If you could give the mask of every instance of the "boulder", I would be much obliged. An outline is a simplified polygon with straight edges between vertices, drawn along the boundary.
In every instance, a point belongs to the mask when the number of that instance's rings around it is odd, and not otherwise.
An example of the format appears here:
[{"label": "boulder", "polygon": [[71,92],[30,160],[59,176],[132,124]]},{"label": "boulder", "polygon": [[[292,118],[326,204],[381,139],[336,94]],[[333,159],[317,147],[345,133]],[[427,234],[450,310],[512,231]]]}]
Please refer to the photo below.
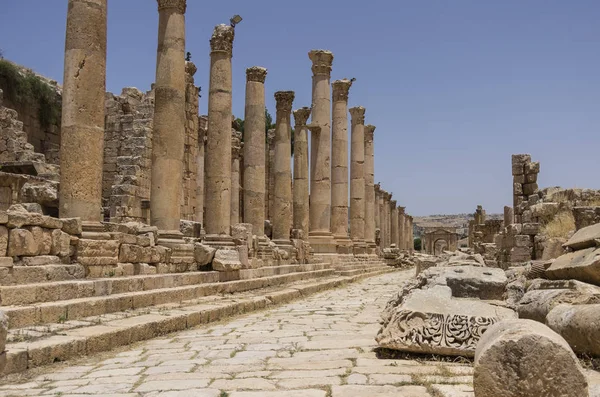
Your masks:
[{"label": "boulder", "polygon": [[596,304],[575,305],[565,304],[558,305],[549,312],[546,318],[546,324],[565,339],[576,353],[583,353],[594,356],[600,356],[600,303]]},{"label": "boulder", "polygon": [[[452,299],[452,292],[450,288],[445,286],[436,286],[425,290],[415,289],[404,298],[402,303],[393,310],[389,322],[382,327],[377,335],[376,340],[381,347],[409,352],[448,355],[473,356],[479,340],[489,326],[502,319],[516,318],[516,313],[509,309],[492,305],[476,300]],[[389,314],[391,308],[386,308]]]},{"label": "boulder", "polygon": [[239,258],[239,252],[235,249],[229,249],[221,248],[216,250],[212,263],[213,270],[218,271],[233,271],[242,269],[242,264]]},{"label": "boulder", "polygon": [[216,249],[207,245],[199,243],[194,243],[194,254],[195,262],[200,266],[204,266],[212,262],[215,255]]},{"label": "boulder", "polygon": [[546,276],[550,279],[558,280],[561,279],[573,279],[597,285],[600,285],[600,248],[588,248],[565,254],[556,259],[546,271]]},{"label": "boulder", "polygon": [[475,397],[583,397],[588,396],[588,383],[577,358],[565,340],[545,325],[531,320],[514,319],[499,322],[490,327],[480,340],[476,350],[473,382]]},{"label": "boulder", "polygon": [[598,223],[593,225],[585,227],[577,231],[563,246],[573,249],[571,250],[581,250],[587,248],[594,247],[597,245],[596,240],[600,240],[600,223]]}]

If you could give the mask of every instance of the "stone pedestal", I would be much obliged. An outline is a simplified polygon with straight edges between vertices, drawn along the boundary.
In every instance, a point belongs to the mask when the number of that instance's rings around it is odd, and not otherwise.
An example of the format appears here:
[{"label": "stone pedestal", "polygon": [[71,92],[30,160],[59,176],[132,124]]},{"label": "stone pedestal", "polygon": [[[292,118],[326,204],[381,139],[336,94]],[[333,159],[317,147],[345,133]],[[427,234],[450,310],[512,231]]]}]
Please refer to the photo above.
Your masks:
[{"label": "stone pedestal", "polygon": [[359,106],[351,108],[350,112],[352,120],[351,141],[351,158],[350,181],[350,233],[354,246],[354,254],[366,254],[365,231],[365,202],[364,198],[365,194],[364,161],[364,120],[365,108]]},{"label": "stone pedestal", "polygon": [[331,230],[337,245],[337,252],[341,254],[347,254],[352,253],[352,240],[349,239],[348,232],[348,135],[347,127],[348,125],[348,95],[352,82],[346,79],[333,81],[332,86],[333,91],[332,95],[333,103],[332,117],[333,119],[332,132],[331,175],[331,187],[332,191],[331,200]]},{"label": "stone pedestal", "polygon": [[308,55],[312,63],[312,114],[311,125],[320,127],[319,132],[315,129],[311,130],[311,171],[310,175],[311,181],[309,219],[309,241],[315,253],[336,253],[336,244],[330,229],[331,209],[331,167],[330,159],[331,143],[331,113],[330,76],[333,59],[333,54],[325,50],[311,50]]},{"label": "stone pedestal", "polygon": [[302,230],[306,239],[309,228],[309,187],[308,144],[308,130],[306,123],[311,111],[307,106],[293,111],[295,121],[294,136],[294,140],[293,195],[293,229]]},{"label": "stone pedestal", "polygon": [[240,214],[240,194],[241,170],[240,166],[241,160],[243,143],[241,142],[242,134],[237,131],[232,131],[231,150],[232,161],[231,168],[231,197],[230,224],[233,225],[240,223],[241,219]]},{"label": "stone pedestal", "polygon": [[375,210],[375,197],[374,174],[374,136],[375,126],[371,125],[366,125],[364,128],[364,149],[365,161],[364,165],[365,185],[365,238],[369,254],[374,254],[376,249],[375,239],[376,219],[378,215]]},{"label": "stone pedestal", "polygon": [[244,196],[244,222],[253,224],[253,233],[260,237],[264,237],[265,205],[265,137],[265,91],[264,84],[268,69],[256,66],[246,69],[246,95],[244,129],[244,172],[243,176]]},{"label": "stone pedestal", "polygon": [[173,236],[177,235],[180,227],[183,166],[185,130],[186,119],[185,110],[185,20],[186,0],[172,1],[158,0],[159,20],[159,31],[155,91],[155,105],[152,144],[151,196],[150,203],[151,224]]},{"label": "stone pedestal", "polygon": [[64,79],[62,103],[62,118],[61,127],[59,213],[61,218],[79,217],[84,221],[100,222],[102,218],[102,187],[104,131],[107,25],[107,0],[69,0],[68,5],[64,65]]},{"label": "stone pedestal", "polygon": [[208,244],[220,245],[231,242],[230,230],[231,196],[231,131],[232,109],[232,81],[231,62],[234,33],[233,27],[221,24],[215,27],[210,41],[211,49],[210,81],[208,107],[208,121],[207,142],[205,158],[205,220],[206,240]]},{"label": "stone pedestal", "polygon": [[293,100],[295,95],[293,91],[279,91],[275,93],[276,105],[275,161],[274,166],[275,185],[274,192],[272,225],[273,227],[273,236],[272,240],[278,245],[282,245],[287,247],[291,246],[290,234],[292,226],[292,204],[293,200],[292,193],[291,156],[291,112]]}]

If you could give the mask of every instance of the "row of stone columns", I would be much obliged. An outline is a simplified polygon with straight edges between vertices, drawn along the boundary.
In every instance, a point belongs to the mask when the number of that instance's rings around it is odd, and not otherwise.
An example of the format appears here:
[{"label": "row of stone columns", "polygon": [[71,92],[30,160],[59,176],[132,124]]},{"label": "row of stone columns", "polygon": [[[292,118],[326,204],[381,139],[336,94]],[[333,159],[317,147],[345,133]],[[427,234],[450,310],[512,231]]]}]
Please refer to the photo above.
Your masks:
[{"label": "row of stone columns", "polygon": [[381,188],[379,183],[374,186],[374,198],[373,212],[374,226],[376,230],[377,239],[376,243],[381,249],[389,247],[393,244],[402,250],[413,251],[413,218],[405,213],[405,207],[397,206],[397,201],[390,199],[394,196]]},{"label": "row of stone columns", "polygon": [[[405,228],[390,194],[374,187],[374,126],[365,125],[365,109],[361,106],[348,109],[348,95],[353,80],[341,79],[330,84],[333,54],[325,49],[308,52],[312,65],[312,106],[294,110],[294,175],[291,169],[291,117],[294,92],[278,91],[275,95],[277,109],[272,168],[267,170],[265,140],[265,87],[266,69],[258,67],[247,68],[244,145],[239,137],[231,135],[232,103],[232,77],[231,60],[235,32],[233,26],[217,25],[210,40],[210,74],[206,147],[200,144],[197,185],[204,194],[198,194],[197,220],[203,221],[207,243],[222,246],[232,245],[230,226],[242,221],[253,225],[253,233],[262,238],[268,208],[274,241],[281,245],[289,244],[291,229],[303,230],[316,253],[373,253],[376,246],[376,227],[381,231],[381,247],[399,242]],[[101,221],[101,192],[106,62],[106,0],[69,0],[67,27],[62,125],[60,217],[80,217],[88,223]],[[162,237],[179,239],[182,167],[185,123],[185,22],[186,0],[157,0],[159,13],[151,187],[151,223],[159,228]],[[348,110],[351,116],[351,153],[348,157]],[[240,215],[239,190],[243,186],[243,221]],[[266,172],[273,181],[267,200]],[[310,153],[308,147],[308,131],[312,134]],[[82,25],[86,27],[86,34],[81,34]]]}]

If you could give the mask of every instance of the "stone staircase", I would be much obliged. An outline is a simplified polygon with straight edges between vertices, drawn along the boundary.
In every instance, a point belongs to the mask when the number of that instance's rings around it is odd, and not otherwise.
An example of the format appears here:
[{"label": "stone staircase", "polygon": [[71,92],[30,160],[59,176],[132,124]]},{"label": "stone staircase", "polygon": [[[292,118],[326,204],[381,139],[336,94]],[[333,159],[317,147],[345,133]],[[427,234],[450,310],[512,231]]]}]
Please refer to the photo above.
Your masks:
[{"label": "stone staircase", "polygon": [[240,270],[230,282],[231,275],[223,272],[207,271],[86,278],[82,265],[48,264],[37,266],[15,266],[12,270],[11,278],[4,278],[0,290],[0,309],[7,314],[9,321],[5,375],[87,354],[92,354],[235,315],[282,303],[364,278],[393,270],[375,259],[359,261],[349,259],[335,266],[325,263],[282,265]]}]

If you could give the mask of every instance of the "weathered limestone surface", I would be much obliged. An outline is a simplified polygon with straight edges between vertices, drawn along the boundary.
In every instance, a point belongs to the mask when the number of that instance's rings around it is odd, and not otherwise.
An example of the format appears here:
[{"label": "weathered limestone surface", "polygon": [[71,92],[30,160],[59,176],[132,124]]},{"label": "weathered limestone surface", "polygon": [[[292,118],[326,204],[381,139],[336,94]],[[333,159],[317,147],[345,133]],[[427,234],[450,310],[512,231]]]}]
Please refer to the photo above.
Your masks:
[{"label": "weathered limestone surface", "polygon": [[274,211],[272,219],[273,227],[273,239],[276,243],[281,242],[286,242],[289,244],[292,225],[292,208],[293,204],[292,187],[291,160],[291,115],[292,105],[295,95],[293,91],[279,91],[275,93],[277,111],[276,116],[275,157],[275,166],[273,171],[275,175],[274,204],[273,207]]},{"label": "weathered limestone surface", "polygon": [[316,253],[335,253],[335,245],[330,228],[331,212],[331,120],[330,74],[334,55],[329,51],[323,50],[311,50],[308,55],[312,62],[313,82],[311,124],[318,126],[321,130],[312,130],[311,141],[310,203],[309,214],[309,237],[311,245]]},{"label": "weathered limestone surface", "polygon": [[243,176],[244,196],[244,222],[252,223],[254,233],[258,236],[264,236],[265,206],[264,207],[265,196],[265,93],[264,84],[268,69],[256,66],[246,69],[246,95],[244,129],[244,172]]},{"label": "weathered limestone surface", "polygon": [[302,230],[304,236],[308,236],[309,224],[309,169],[308,146],[308,128],[305,126],[311,111],[307,106],[293,111],[295,123],[294,134],[294,165],[293,170],[294,174],[293,193],[293,229]]},{"label": "weathered limestone surface", "polygon": [[565,254],[556,259],[546,271],[546,276],[551,279],[573,279],[597,285],[600,285],[600,248],[588,248]]},{"label": "weathered limestone surface", "polygon": [[223,249],[217,249],[214,255],[212,262],[212,266],[213,270],[226,272],[227,271],[233,271],[242,269],[242,264],[240,260],[240,256],[237,249],[229,248]]},{"label": "weathered limestone surface", "polygon": [[231,132],[232,110],[232,80],[231,61],[234,36],[234,27],[222,24],[215,27],[210,41],[211,49],[210,84],[209,90],[207,143],[205,157],[205,228],[207,235],[230,235],[231,188]]},{"label": "weathered limestone surface", "polygon": [[230,225],[234,225],[240,222],[240,201],[241,179],[241,170],[240,166],[243,148],[242,135],[240,132],[232,129],[231,146],[231,157],[232,161],[231,168],[231,180],[230,221]]},{"label": "weathered limestone surface", "polygon": [[546,324],[565,339],[576,353],[583,353],[594,356],[600,356],[600,339],[598,334],[600,331],[600,304],[590,304],[578,305],[560,304],[549,312],[546,318]]},{"label": "weathered limestone surface", "polygon": [[69,0],[68,7],[66,35],[62,106],[60,162],[61,167],[60,182],[59,212],[61,217],[81,217],[84,221],[99,222],[102,218],[101,210],[104,133],[104,101],[106,81],[107,6],[107,0]]},{"label": "weathered limestone surface", "polygon": [[374,136],[375,126],[371,125],[365,125],[364,130],[364,147],[365,163],[364,167],[365,185],[365,239],[370,251],[369,253],[373,253],[376,247],[375,240],[376,219],[375,202],[374,171]]},{"label": "weathered limestone surface", "polygon": [[565,246],[574,250],[579,250],[587,248],[594,247],[600,244],[600,223],[585,227],[577,231],[565,244]]},{"label": "weathered limestone surface", "polygon": [[352,120],[351,143],[351,158],[350,181],[350,234],[355,247],[355,253],[364,253],[365,247],[365,188],[364,165],[364,122],[365,108],[360,106],[351,108],[350,112]]},{"label": "weathered limestone surface", "polygon": [[196,173],[196,212],[195,221],[201,223],[199,224],[204,225],[204,205],[205,201],[204,196],[205,172],[205,149],[207,134],[207,128],[208,120],[206,116],[198,116],[198,144],[196,164],[197,168]]},{"label": "weathered limestone surface", "polygon": [[150,208],[151,224],[164,231],[179,231],[181,215],[180,205],[182,193],[181,183],[183,172],[184,142],[186,122],[185,103],[186,74],[185,69],[185,20],[186,0],[173,1],[158,0],[159,29],[155,91],[155,105],[152,144],[152,160]]},{"label": "weathered limestone surface", "polygon": [[490,300],[501,300],[508,280],[502,269],[468,265],[460,265],[456,266],[430,268],[426,271],[427,277],[431,279],[430,283],[435,284],[446,285],[451,288],[453,297],[470,298],[476,298]]},{"label": "weathered limestone surface", "polygon": [[338,246],[338,252],[343,253],[347,253],[350,251],[344,250],[340,251],[340,246],[349,248],[351,242],[348,237],[348,133],[347,129],[348,123],[348,96],[352,81],[347,79],[337,80],[332,83],[332,96],[333,100],[332,109],[332,142],[331,165],[331,230]]},{"label": "weathered limestone surface", "polygon": [[473,356],[478,342],[481,337],[491,325],[502,319],[516,318],[516,314],[512,310],[492,305],[476,300],[464,300],[452,299],[452,290],[448,287],[439,285],[425,290],[416,289],[411,292],[398,307],[393,310],[390,320],[384,323],[376,338],[381,347],[411,352],[453,355]]},{"label": "weathered limestone surface", "polygon": [[576,357],[565,340],[546,326],[535,321],[519,319],[499,322],[488,329],[481,339],[476,349],[473,382],[476,397],[503,397],[507,395],[517,397],[548,396],[553,397],[577,397],[588,396],[588,382]]}]

